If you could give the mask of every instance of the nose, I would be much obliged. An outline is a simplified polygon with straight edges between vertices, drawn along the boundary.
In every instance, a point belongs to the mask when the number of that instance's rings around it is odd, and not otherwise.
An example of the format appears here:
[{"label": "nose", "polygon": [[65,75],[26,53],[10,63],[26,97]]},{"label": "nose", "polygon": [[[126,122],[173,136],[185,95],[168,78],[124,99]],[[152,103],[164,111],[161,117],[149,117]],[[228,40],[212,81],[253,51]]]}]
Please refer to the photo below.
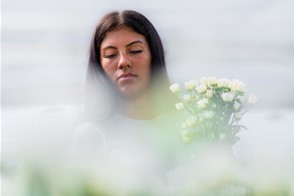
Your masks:
[{"label": "nose", "polygon": [[124,70],[128,70],[126,69],[131,68],[131,63],[127,55],[128,54],[122,54],[124,53],[120,54],[120,57],[118,63],[118,68]]}]

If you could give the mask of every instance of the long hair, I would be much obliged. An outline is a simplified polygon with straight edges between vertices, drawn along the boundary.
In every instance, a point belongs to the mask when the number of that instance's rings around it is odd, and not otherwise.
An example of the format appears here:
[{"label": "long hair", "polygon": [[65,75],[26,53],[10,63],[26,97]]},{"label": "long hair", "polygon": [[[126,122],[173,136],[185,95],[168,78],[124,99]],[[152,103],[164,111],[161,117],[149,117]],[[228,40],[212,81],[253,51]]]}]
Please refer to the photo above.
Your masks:
[{"label": "long hair", "polygon": [[[99,21],[96,27],[91,41],[87,74],[88,91],[90,91],[90,97],[85,105],[85,112],[89,112],[95,115],[95,118],[102,119],[111,116],[115,111],[116,106],[113,97],[114,92],[113,87],[101,66],[100,51],[101,44],[106,35],[107,32],[113,31],[121,27],[127,27],[144,36],[149,46],[151,54],[151,87],[157,89],[161,86],[165,89],[168,89],[169,84],[165,61],[163,45],[158,33],[150,21],[143,15],[135,11],[129,10],[119,12],[115,11],[107,14]],[[165,94],[164,89],[161,93]]]}]

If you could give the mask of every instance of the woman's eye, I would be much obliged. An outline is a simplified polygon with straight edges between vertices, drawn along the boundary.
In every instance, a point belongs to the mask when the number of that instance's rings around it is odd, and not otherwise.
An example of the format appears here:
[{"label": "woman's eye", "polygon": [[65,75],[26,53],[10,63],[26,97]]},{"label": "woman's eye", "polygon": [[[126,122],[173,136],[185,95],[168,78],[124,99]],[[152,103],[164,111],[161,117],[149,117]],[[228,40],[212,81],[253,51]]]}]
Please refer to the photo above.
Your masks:
[{"label": "woman's eye", "polygon": [[116,57],[116,54],[108,54],[110,55],[105,55],[104,58],[106,58],[111,59]]},{"label": "woman's eye", "polygon": [[132,54],[138,54],[143,52],[143,50],[133,50],[129,52]]}]

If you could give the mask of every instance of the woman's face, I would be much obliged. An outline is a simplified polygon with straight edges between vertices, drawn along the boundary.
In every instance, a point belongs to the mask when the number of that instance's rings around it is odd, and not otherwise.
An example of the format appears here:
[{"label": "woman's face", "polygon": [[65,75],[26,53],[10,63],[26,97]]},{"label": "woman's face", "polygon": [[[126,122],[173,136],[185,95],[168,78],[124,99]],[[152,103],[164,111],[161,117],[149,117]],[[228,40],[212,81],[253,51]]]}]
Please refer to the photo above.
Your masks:
[{"label": "woman's face", "polygon": [[149,86],[151,78],[151,53],[147,42],[144,36],[135,32],[127,27],[125,27],[109,32],[107,32],[105,37],[101,44],[100,51],[100,55],[101,65],[103,69],[107,75],[115,85],[122,94],[127,97],[135,97],[139,95],[147,90]]}]

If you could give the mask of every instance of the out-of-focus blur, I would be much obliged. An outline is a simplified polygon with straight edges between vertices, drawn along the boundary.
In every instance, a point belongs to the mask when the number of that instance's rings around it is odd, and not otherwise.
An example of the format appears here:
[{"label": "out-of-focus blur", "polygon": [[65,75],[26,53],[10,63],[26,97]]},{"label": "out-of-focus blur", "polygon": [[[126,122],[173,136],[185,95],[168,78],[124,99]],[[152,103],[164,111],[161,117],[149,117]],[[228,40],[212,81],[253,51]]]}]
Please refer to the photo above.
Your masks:
[{"label": "out-of-focus blur", "polygon": [[2,123],[1,127],[2,133],[1,143],[2,153],[2,160],[15,163],[17,159],[26,153],[35,152],[42,153],[44,149],[39,147],[58,149],[70,139],[73,128],[73,122],[78,118],[78,114],[83,98],[86,72],[90,40],[98,19],[109,11],[128,9],[133,9],[142,13],[152,22],[162,38],[166,54],[167,67],[171,81],[181,83],[193,79],[197,80],[203,76],[211,76],[241,79],[247,86],[248,91],[258,97],[258,104],[245,115],[241,122],[249,129],[242,134],[241,141],[235,145],[234,150],[241,160],[248,162],[251,158],[273,153],[277,157],[288,158],[293,161],[294,157],[294,134],[292,129],[294,116],[294,38],[294,2],[290,0],[277,1],[253,0],[230,1],[226,0],[214,0],[206,1],[194,0],[170,1],[166,0],[158,1],[107,0],[45,1],[30,0],[26,1],[8,0],[3,0],[1,12],[2,21],[1,30],[1,56],[2,88],[1,97]]}]

